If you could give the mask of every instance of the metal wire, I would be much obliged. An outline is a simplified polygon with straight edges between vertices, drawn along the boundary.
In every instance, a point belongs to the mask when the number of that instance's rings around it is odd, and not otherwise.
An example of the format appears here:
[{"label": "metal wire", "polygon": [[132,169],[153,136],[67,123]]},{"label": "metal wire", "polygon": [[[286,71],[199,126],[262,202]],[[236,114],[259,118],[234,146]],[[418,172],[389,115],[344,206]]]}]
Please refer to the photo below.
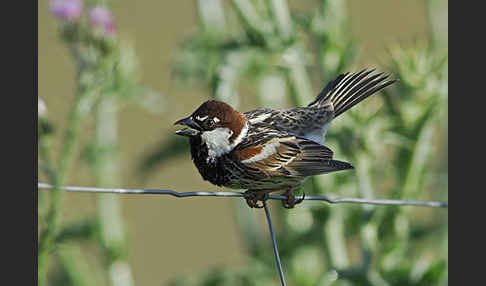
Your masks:
[{"label": "metal wire", "polygon": [[[71,192],[105,193],[125,194],[164,195],[170,195],[179,198],[199,196],[212,197],[245,197],[245,194],[241,192],[185,192],[181,193],[170,190],[146,189],[132,189],[110,188],[84,187],[76,186],[62,186],[60,189]],[[448,208],[448,202],[436,202],[414,201],[372,199],[350,198],[330,198],[326,196],[305,196],[303,200],[315,200],[322,201],[333,204],[342,203],[368,204],[381,205],[406,205]],[[266,203],[267,199],[285,200],[287,197],[280,195],[267,195],[265,200],[263,201],[263,205],[268,223],[270,233],[277,266],[282,286],[286,286],[286,284],[282,268],[270,214]],[[53,189],[52,185],[44,183],[38,183],[38,189]],[[303,196],[299,196],[295,198],[298,200]]]},{"label": "metal wire", "polygon": [[[76,186],[64,186],[60,188],[65,191],[74,192],[107,193],[125,194],[158,195],[169,195],[180,198],[197,196],[212,197],[245,197],[244,193],[240,192],[184,192],[182,193],[171,190],[147,189],[133,189],[111,188],[84,187]],[[344,198],[331,198],[327,196],[305,196],[304,200],[322,201],[333,204],[344,203],[362,204],[383,205],[417,206],[430,207],[448,208],[448,202],[424,201],[393,200],[383,199]],[[44,183],[38,183],[38,189],[53,189],[52,185]],[[269,195],[267,199],[285,200],[287,197],[280,195]],[[296,200],[301,199],[303,196],[296,196]]]},{"label": "metal wire", "polygon": [[264,199],[263,204],[264,208],[269,227],[272,242],[273,248],[274,253],[281,282],[282,286],[286,286],[286,284],[281,264],[279,254],[277,247],[275,236],[269,211],[265,200]]}]

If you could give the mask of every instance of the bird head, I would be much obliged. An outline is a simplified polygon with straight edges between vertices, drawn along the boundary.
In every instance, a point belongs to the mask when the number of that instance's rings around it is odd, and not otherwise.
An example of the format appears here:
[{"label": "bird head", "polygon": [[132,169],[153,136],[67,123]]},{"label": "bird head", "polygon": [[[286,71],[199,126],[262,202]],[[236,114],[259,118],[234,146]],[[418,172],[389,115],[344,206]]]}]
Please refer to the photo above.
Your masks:
[{"label": "bird head", "polygon": [[208,100],[202,104],[189,116],[174,123],[174,125],[184,125],[188,127],[176,131],[176,134],[189,137],[200,136],[202,140],[208,147],[209,151],[216,155],[225,154],[232,150],[242,139],[246,135],[247,129],[247,119],[245,115],[237,111],[227,104],[223,102],[212,100]]}]

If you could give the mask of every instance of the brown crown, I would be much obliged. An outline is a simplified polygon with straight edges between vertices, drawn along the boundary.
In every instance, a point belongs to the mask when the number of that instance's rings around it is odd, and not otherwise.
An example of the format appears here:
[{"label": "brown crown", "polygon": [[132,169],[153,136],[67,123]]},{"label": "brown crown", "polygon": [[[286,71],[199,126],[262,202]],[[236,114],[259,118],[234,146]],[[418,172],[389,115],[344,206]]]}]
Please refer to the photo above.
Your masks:
[{"label": "brown crown", "polygon": [[246,116],[232,108],[231,106],[223,102],[213,100],[209,100],[200,105],[192,115],[194,119],[196,116],[205,117],[203,116],[215,117],[219,118],[221,121],[217,123],[217,127],[225,127],[230,129],[233,133],[229,140],[231,142],[239,135],[247,120]]}]

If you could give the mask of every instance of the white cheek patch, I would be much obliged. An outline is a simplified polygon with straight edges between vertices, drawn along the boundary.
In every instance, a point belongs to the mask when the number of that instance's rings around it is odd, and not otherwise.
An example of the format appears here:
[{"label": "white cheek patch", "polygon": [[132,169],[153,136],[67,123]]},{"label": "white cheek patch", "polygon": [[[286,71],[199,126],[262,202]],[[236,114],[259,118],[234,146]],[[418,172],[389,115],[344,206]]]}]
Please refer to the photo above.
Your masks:
[{"label": "white cheek patch", "polygon": [[234,147],[240,143],[247,134],[248,130],[248,124],[245,124],[240,133],[233,141],[231,144],[229,139],[234,133],[229,129],[220,127],[210,131],[206,131],[201,134],[201,138],[208,148],[208,156],[207,161],[214,161],[218,157],[228,153],[232,151]]},{"label": "white cheek patch", "polygon": [[214,117],[213,120],[216,124],[217,123],[221,121],[218,117]]},{"label": "white cheek patch", "polygon": [[272,143],[265,145],[261,152],[257,155],[245,160],[240,161],[243,163],[250,163],[265,159],[266,158],[276,153],[277,152],[277,148],[281,145],[280,144],[279,142],[276,142]]},{"label": "white cheek patch", "polygon": [[231,143],[230,145],[229,139],[233,133],[227,128],[217,128],[210,131],[206,131],[202,133],[201,138],[208,148],[208,161],[213,160],[218,157],[231,151],[233,147]]}]

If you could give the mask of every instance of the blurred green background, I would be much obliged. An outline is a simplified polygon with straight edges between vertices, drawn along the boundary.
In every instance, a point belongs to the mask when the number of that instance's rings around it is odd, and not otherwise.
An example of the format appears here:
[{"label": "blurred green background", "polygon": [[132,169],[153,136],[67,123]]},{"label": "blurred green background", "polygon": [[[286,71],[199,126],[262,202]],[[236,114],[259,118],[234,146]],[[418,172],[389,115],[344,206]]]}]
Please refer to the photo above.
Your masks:
[{"label": "blurred green background", "polygon": [[[430,88],[444,90],[447,97],[447,82],[429,85],[423,77],[444,68],[435,56],[447,53],[447,1],[354,0],[331,5],[342,5],[342,11],[329,10],[329,21],[336,19],[346,21],[347,29],[332,28],[351,41],[321,54],[323,63],[320,73],[314,64],[306,67],[313,96],[339,72],[354,71],[364,67],[377,67],[381,70],[391,70],[401,81],[381,98],[375,96],[335,122],[328,134],[330,148],[334,150],[337,158],[352,162],[357,169],[350,174],[325,175],[309,184],[306,194],[319,193],[334,196],[368,196],[367,188],[374,188],[370,197],[400,199],[447,200],[447,113],[447,106],[442,96],[435,108],[440,110],[429,135],[416,131],[413,121],[431,101]],[[65,184],[84,186],[115,186],[129,188],[173,189],[180,192],[204,190],[216,191],[220,189],[202,180],[190,159],[187,143],[173,142],[178,148],[169,148],[175,128],[172,123],[190,113],[205,100],[216,95],[214,77],[209,70],[198,82],[197,71],[222,64],[216,55],[227,53],[216,45],[208,57],[186,56],[192,52],[189,39],[198,34],[211,37],[201,32],[203,19],[199,18],[198,1],[106,1],[114,15],[120,42],[133,46],[137,58],[139,83],[154,92],[145,99],[121,105],[116,115],[119,179],[102,184],[103,179],[97,179],[83,157],[83,147],[97,131],[91,118],[81,125],[78,145]],[[281,204],[272,202],[283,266],[289,285],[447,285],[447,210],[404,207],[399,211],[392,207],[365,207],[305,202],[290,210],[281,210]],[[125,235],[124,253],[134,285],[222,285],[279,285],[263,210],[247,209],[244,200],[199,198],[179,199],[163,196],[119,195],[121,216]],[[57,158],[76,88],[76,66],[59,35],[59,23],[48,10],[49,1],[41,0],[38,13],[38,94],[47,107],[47,117],[55,130],[50,148],[53,158]],[[104,275],[104,253],[88,240],[80,239],[58,245],[59,258],[49,260],[49,285],[114,285]],[[270,77],[270,91],[273,84],[288,94],[282,99],[264,99],[259,94],[266,86],[250,79],[237,82],[239,109],[245,111],[264,105],[276,107],[292,107],[299,99],[308,102],[290,87],[282,87],[278,77]],[[92,194],[66,193],[60,210],[61,225],[68,225],[95,216],[104,205]],[[294,16],[306,26],[306,15],[315,15],[325,1],[287,1]],[[223,1],[227,25],[231,27],[239,18],[232,3]],[[419,182],[397,178],[415,172],[399,169],[417,165]],[[320,62],[318,45],[303,52],[310,61]],[[403,152],[424,136],[427,147],[417,152]],[[341,66],[333,68],[327,61],[332,56],[345,59]],[[275,75],[275,71],[264,67],[255,72],[258,76]],[[378,135],[384,125],[390,130],[402,128],[402,133],[384,132],[385,138]],[[397,159],[389,162],[373,156],[377,152]],[[408,100],[401,105],[396,95],[408,95]],[[397,186],[406,188],[421,187],[410,192],[401,192]],[[48,178],[40,170],[39,182],[48,182]],[[273,1],[252,1],[259,7]],[[111,267],[109,271],[124,273],[122,268]],[[383,120],[375,125],[374,112]],[[389,146],[395,144],[404,148],[397,151]],[[387,102],[386,95],[393,98],[398,102]],[[324,22],[324,34],[331,24]],[[185,281],[189,277],[199,277],[192,281]],[[411,72],[410,78],[399,78]],[[196,61],[193,68],[187,61]],[[346,151],[346,142],[353,142]],[[388,119],[395,113],[397,120]],[[229,33],[242,32],[236,28]],[[365,270],[359,267],[368,264]]]}]

